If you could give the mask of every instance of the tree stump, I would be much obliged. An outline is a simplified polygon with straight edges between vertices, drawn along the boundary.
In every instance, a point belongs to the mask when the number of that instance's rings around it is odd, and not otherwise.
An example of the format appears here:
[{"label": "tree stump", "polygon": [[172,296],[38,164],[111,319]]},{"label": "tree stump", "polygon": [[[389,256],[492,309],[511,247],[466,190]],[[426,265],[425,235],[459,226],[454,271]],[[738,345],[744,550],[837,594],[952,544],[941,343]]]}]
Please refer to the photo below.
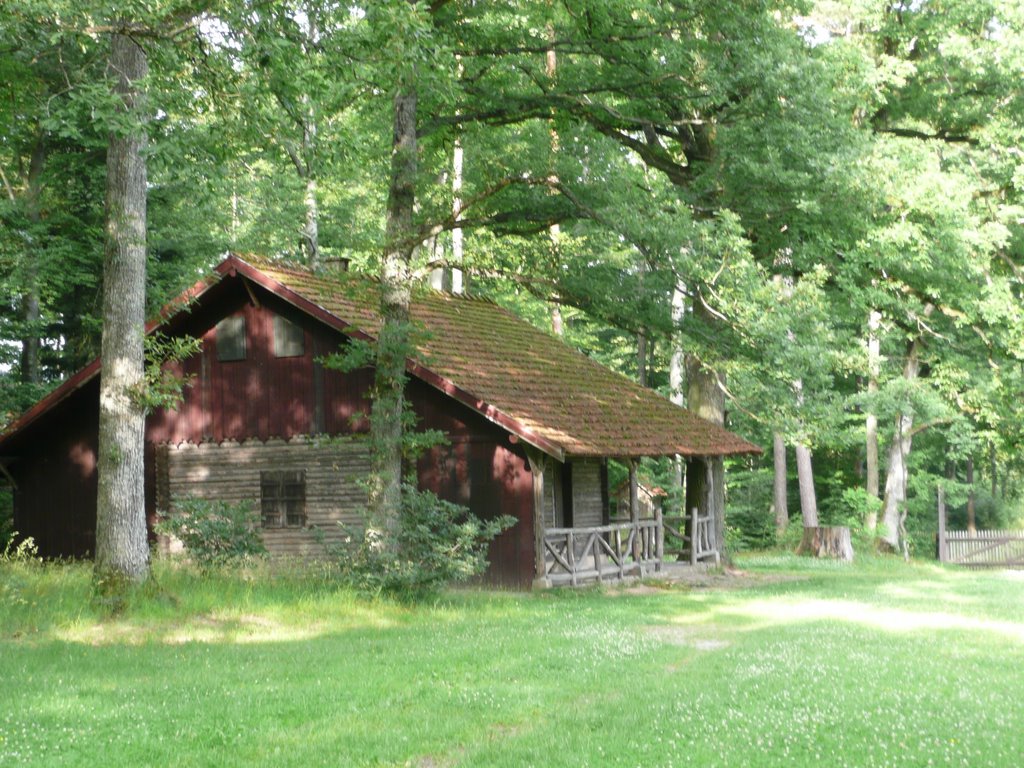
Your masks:
[{"label": "tree stump", "polygon": [[796,550],[797,554],[806,554],[816,557],[829,557],[852,562],[854,556],[850,528],[843,526],[829,526],[825,527],[804,527],[802,541]]}]

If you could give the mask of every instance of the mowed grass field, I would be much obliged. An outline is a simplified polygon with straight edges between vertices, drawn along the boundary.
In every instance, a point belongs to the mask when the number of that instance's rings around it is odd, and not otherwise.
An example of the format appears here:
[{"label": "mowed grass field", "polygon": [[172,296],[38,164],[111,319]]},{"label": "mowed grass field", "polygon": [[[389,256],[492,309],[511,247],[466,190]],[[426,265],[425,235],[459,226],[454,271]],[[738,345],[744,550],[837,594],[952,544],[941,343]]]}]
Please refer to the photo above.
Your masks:
[{"label": "mowed grass field", "polygon": [[5,766],[840,766],[1024,766],[1024,573],[967,572],[869,557],[850,567],[781,555],[743,557],[738,576],[709,576],[687,585],[517,594],[471,590],[453,592],[429,607],[363,602],[310,573],[264,571],[206,577],[158,563],[156,584],[121,617],[109,618],[91,606],[88,567],[0,564],[0,765]]}]

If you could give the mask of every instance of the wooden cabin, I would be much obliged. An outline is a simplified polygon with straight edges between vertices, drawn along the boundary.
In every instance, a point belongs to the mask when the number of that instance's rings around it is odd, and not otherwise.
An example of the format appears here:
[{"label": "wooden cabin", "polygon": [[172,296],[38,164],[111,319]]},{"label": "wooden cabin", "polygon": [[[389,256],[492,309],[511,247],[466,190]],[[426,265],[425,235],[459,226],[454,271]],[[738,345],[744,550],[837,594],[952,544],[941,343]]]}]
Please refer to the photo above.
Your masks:
[{"label": "wooden cabin", "polygon": [[[519,588],[581,578],[584,568],[613,575],[661,563],[652,521],[626,525],[609,523],[607,459],[680,454],[692,458],[759,452],[755,446],[609,370],[487,300],[424,290],[414,295],[412,317],[419,328],[416,357],[407,361],[407,395],[423,429],[441,430],[448,442],[422,455],[415,468],[419,485],[486,518],[507,513],[519,521],[491,544],[489,577],[493,582]],[[146,423],[146,512],[151,525],[183,496],[252,501],[262,513],[262,535],[270,553],[310,556],[323,552],[320,539],[340,536],[339,522],[359,526],[366,499],[360,481],[370,468],[366,438],[372,368],[343,373],[323,362],[355,339],[372,340],[378,328],[379,284],[356,274],[318,275],[273,263],[230,255],[203,281],[172,302],[147,331],[201,338],[201,350],[176,368],[190,383],[178,408],[150,413]],[[98,359],[57,388],[0,434],[0,462],[14,489],[15,527],[49,557],[89,557],[95,549],[99,365]]]}]

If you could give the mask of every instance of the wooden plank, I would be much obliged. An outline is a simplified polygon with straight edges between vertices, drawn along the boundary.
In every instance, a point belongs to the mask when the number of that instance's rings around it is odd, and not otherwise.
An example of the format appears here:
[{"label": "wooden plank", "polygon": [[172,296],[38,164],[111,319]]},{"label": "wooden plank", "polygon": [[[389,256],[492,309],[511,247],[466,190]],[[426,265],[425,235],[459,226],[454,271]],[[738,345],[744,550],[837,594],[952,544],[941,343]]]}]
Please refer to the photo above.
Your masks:
[{"label": "wooden plank", "polygon": [[544,472],[547,456],[541,451],[531,446],[527,446],[526,450],[528,462],[532,476],[533,500],[534,545],[535,559],[535,577],[544,577],[546,570],[544,553],[545,523],[543,516],[544,502]]}]

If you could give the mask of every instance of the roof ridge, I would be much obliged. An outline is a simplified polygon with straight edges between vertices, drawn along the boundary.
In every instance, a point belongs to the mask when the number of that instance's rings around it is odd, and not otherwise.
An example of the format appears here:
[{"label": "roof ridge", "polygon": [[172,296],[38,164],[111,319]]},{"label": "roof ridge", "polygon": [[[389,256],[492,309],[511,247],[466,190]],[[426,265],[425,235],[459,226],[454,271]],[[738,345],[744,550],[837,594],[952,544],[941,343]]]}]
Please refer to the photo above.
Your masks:
[{"label": "roof ridge", "polygon": [[[378,284],[382,283],[380,277],[371,273],[346,271],[327,274],[315,271],[306,265],[297,262],[287,257],[279,259],[254,253],[231,252],[230,255],[258,269],[269,268],[301,275],[325,282],[342,282],[346,280],[364,280]],[[448,290],[434,288],[417,280],[412,286],[414,295],[445,298],[460,301],[478,302],[506,309],[491,297],[464,292],[458,293]]]}]

